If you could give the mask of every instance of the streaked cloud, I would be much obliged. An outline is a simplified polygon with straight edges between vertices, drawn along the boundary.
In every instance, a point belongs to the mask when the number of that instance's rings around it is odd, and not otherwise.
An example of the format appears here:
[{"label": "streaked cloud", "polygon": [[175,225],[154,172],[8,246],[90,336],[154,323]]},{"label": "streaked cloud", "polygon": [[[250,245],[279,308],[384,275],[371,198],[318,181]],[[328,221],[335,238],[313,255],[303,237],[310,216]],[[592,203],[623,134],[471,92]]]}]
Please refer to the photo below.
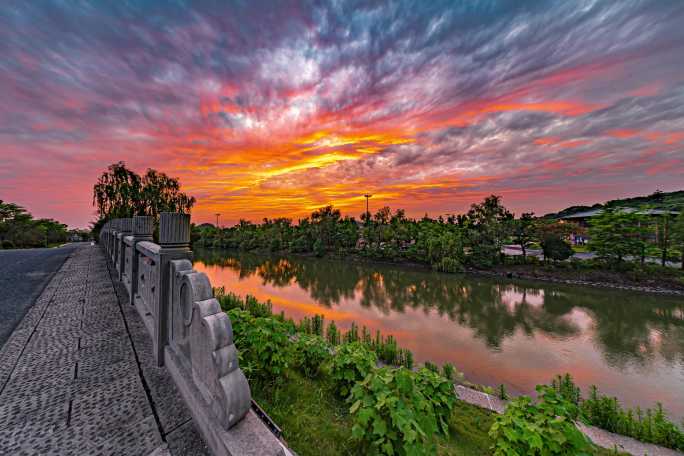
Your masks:
[{"label": "streaked cloud", "polygon": [[681,187],[684,163],[684,6],[678,1],[600,1],[458,2],[252,2],[211,5],[207,2],[72,3],[8,1],[0,12],[0,198],[24,204],[39,216],[52,216],[83,227],[92,217],[89,191],[98,174],[111,162],[123,160],[139,171],[151,166],[180,177],[185,189],[199,198],[194,219],[208,222],[218,210],[225,220],[303,215],[319,205],[333,203],[355,216],[363,210],[363,192],[374,193],[373,203],[407,207],[411,215],[457,213],[485,194],[499,193],[516,212],[535,210],[540,213],[570,205]]}]

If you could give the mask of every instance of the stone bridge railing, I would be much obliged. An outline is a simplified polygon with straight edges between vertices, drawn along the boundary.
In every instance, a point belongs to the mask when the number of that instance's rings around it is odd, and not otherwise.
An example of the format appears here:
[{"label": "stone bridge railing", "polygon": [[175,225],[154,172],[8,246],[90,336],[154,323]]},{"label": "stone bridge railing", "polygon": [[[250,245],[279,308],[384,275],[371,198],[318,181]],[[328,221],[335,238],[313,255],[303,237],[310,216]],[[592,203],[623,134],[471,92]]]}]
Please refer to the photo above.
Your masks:
[{"label": "stone bridge railing", "polygon": [[210,282],[206,274],[193,270],[190,247],[190,220],[188,214],[162,213],[159,222],[159,245],[153,242],[154,220],[150,217],[142,216],[110,220],[101,230],[100,243],[118,273],[118,278],[125,285],[131,304],[135,306],[151,337],[155,359],[158,365],[167,367],[208,446],[214,455],[283,455],[285,449],[251,409],[251,394],[248,382],[240,368],[230,320],[214,297]]}]

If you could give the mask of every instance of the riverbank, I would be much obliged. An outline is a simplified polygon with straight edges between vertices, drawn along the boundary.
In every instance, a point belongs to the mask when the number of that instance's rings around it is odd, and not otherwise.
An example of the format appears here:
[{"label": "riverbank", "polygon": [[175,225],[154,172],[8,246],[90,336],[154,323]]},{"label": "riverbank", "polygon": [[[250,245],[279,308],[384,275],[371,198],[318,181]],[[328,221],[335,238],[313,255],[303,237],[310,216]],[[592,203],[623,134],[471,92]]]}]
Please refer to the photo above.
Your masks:
[{"label": "riverbank", "polygon": [[684,296],[684,272],[648,265],[646,271],[627,271],[623,272],[600,268],[596,265],[574,268],[572,264],[541,264],[537,265],[525,264],[500,265],[491,270],[469,269],[468,273],[491,277],[500,277],[510,279],[519,279],[529,281],[539,281],[578,286],[587,286],[674,296]]},{"label": "riverbank", "polygon": [[[545,263],[529,259],[523,264],[516,260],[520,256],[507,256],[506,264],[496,266],[491,269],[478,269],[467,266],[462,273],[471,275],[556,283],[569,285],[594,287],[673,296],[684,296],[684,271],[677,269],[648,264],[642,268],[626,262],[624,271],[610,269],[596,260],[577,260],[553,263]],[[376,258],[356,253],[347,253],[343,254],[329,253],[321,257],[311,253],[292,253],[285,251],[275,252],[254,250],[244,253],[274,256],[282,255],[295,258],[342,260],[353,264],[391,266],[409,270],[427,271],[432,269],[430,265],[404,259]],[[225,250],[203,249],[207,252],[225,252]],[[243,253],[235,251],[227,250],[232,253]]]},{"label": "riverbank", "polygon": [[[276,377],[266,371],[274,366],[270,361],[261,367],[257,358],[246,358],[249,373],[261,380],[252,382],[253,396],[280,428],[289,446],[302,455],[315,454],[350,454],[362,452],[364,448],[360,432],[364,429],[355,411],[354,401],[338,394],[340,377],[335,373],[339,366],[356,365],[366,357],[364,345],[338,345],[336,349],[326,345],[321,336],[301,332],[302,326],[290,325],[293,336],[281,340],[270,336],[269,342],[278,346],[278,362],[283,368]],[[425,441],[435,446],[435,455],[470,455],[489,454],[496,441],[490,430],[497,414],[504,413],[506,402],[495,396],[462,386],[453,376],[446,376],[443,381],[457,383],[452,386],[456,402],[446,418],[444,434],[438,433]],[[288,325],[284,316],[273,316],[268,305],[244,302],[233,297],[221,296],[219,300],[233,320],[237,347],[250,353],[255,342],[262,346],[267,333],[261,332],[259,341],[244,330],[255,325],[282,326],[283,331]],[[679,452],[585,425],[579,425],[580,430],[603,448],[594,448],[588,453],[594,455],[623,454],[675,455]],[[315,340],[327,348],[320,353],[304,349]],[[314,372],[301,369],[314,359],[317,368]],[[425,375],[423,369],[410,369],[415,378]],[[376,367],[379,373],[388,367],[379,362]],[[357,387],[364,377],[354,374]],[[372,380],[365,379],[364,384],[374,384]],[[346,358],[350,351],[356,354],[351,358]],[[393,390],[384,391],[392,397]],[[336,361],[335,357],[342,357],[342,362]],[[275,319],[272,324],[266,322],[270,319]],[[271,353],[268,357],[276,360]]]}]

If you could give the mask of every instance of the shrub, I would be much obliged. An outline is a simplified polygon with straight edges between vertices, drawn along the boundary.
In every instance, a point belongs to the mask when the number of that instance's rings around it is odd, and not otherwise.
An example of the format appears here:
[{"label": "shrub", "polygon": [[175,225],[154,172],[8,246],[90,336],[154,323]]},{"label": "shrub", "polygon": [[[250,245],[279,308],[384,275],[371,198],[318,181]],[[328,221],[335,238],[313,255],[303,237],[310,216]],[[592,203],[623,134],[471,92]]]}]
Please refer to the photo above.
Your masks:
[{"label": "shrub", "polygon": [[313,250],[314,254],[318,257],[322,257],[325,253],[325,249],[320,239],[316,239],[313,244]]},{"label": "shrub", "polygon": [[326,335],[328,343],[334,346],[339,344],[340,342],[340,334],[334,321],[333,322],[332,320],[327,329],[327,331]]},{"label": "shrub", "polygon": [[684,450],[684,432],[675,424],[668,420],[660,403],[658,403],[655,410],[647,409],[644,413],[640,408],[624,410],[615,397],[601,396],[594,385],[592,386],[589,397],[581,402],[581,410],[583,418],[589,423],[609,431],[632,437],[639,440],[665,446],[673,449]]},{"label": "shrub", "polygon": [[439,367],[435,364],[430,361],[425,361],[424,366],[424,368],[429,370],[435,373],[439,373]]},{"label": "shrub", "polygon": [[228,311],[234,308],[240,308],[247,311],[254,317],[268,317],[272,316],[272,304],[269,300],[263,303],[257,300],[254,296],[246,295],[244,299],[232,292],[226,293],[224,287],[215,287],[213,290],[215,297],[218,301],[223,311]]},{"label": "shrub", "polygon": [[301,371],[304,375],[310,378],[316,377],[320,370],[321,365],[325,363],[331,356],[329,346],[322,337],[315,335],[310,335],[300,334],[294,345],[294,363]]},{"label": "shrub", "polygon": [[502,400],[508,400],[509,398],[509,396],[506,390],[506,388],[504,384],[500,384],[498,390],[498,397]]},{"label": "shrub", "polygon": [[416,376],[417,387],[421,390],[424,395],[430,402],[441,429],[445,435],[448,435],[448,421],[456,399],[453,387],[453,383],[448,379],[428,369],[423,368],[419,370]]},{"label": "shrub", "polygon": [[384,367],[373,372],[353,388],[350,399],[353,403],[350,409],[354,422],[352,429],[352,437],[373,453],[391,455],[397,454],[406,455],[435,454],[434,435],[441,430],[448,434],[447,418],[450,414],[455,400],[450,384],[444,379],[430,371],[423,369],[418,375],[404,368],[395,369]]},{"label": "shrub", "polygon": [[232,323],[235,343],[239,353],[239,360],[244,372],[250,379],[270,382],[278,380],[288,366],[291,358],[287,328],[285,324],[272,317],[254,317],[247,311],[240,309],[231,309],[228,313]]},{"label": "shrub", "polygon": [[348,396],[354,384],[362,380],[376,367],[377,359],[376,355],[362,344],[358,342],[344,344],[339,347],[333,359],[331,371],[331,375],[335,383],[337,391],[342,397]]},{"label": "shrub", "polygon": [[457,259],[450,257],[444,257],[438,264],[436,269],[442,272],[451,273],[459,273],[464,271],[464,268],[461,262]]},{"label": "shrub", "polygon": [[497,417],[489,432],[490,437],[494,440],[493,450],[495,456],[515,454],[526,455],[572,455],[590,454],[591,444],[587,439],[576,427],[570,418],[577,413],[576,406],[563,398],[553,387],[538,385],[537,390],[539,397],[539,402],[535,405],[528,396],[520,396],[509,403],[504,414]]},{"label": "shrub", "polygon": [[15,247],[15,245],[13,241],[6,239],[2,241],[1,246],[2,244],[2,249],[14,249]]},{"label": "shrub", "polygon": [[574,253],[570,245],[558,236],[548,236],[541,241],[541,245],[545,258],[549,258],[556,261],[562,261],[571,257]]}]

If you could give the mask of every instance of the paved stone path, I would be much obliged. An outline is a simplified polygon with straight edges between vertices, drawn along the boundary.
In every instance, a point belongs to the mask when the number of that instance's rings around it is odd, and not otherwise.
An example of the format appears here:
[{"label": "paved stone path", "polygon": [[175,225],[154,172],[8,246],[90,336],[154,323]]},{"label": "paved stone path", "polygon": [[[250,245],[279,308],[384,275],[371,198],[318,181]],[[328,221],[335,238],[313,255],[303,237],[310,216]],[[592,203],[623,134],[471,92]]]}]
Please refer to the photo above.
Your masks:
[{"label": "paved stone path", "polygon": [[17,455],[206,455],[207,451],[195,428],[182,400],[165,370],[154,365],[149,337],[135,310],[129,303],[122,285],[112,281],[112,274],[99,247],[87,246],[76,247],[16,328],[0,351],[0,454]]},{"label": "paved stone path", "polygon": [[48,249],[32,249],[0,250],[0,348],[24,316],[29,307],[33,304],[53,275],[61,266],[73,250],[71,245],[58,248]]}]

